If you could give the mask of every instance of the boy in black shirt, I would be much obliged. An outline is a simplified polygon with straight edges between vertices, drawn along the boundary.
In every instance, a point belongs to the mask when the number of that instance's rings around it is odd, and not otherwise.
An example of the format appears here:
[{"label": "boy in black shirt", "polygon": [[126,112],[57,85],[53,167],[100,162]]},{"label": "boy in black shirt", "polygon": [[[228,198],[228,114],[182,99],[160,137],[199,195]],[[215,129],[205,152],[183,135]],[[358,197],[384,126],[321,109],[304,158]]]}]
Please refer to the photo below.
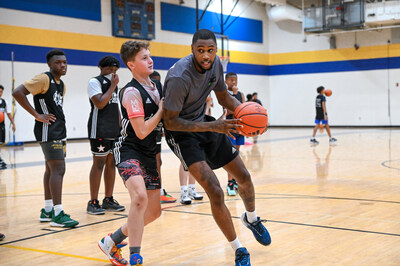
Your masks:
[{"label": "boy in black shirt", "polygon": [[[74,220],[67,214],[63,210],[62,203],[62,185],[65,172],[66,140],[66,124],[63,109],[63,101],[65,90],[65,86],[60,77],[66,75],[67,67],[67,60],[64,51],[54,49],[47,53],[46,58],[50,71],[40,74],[18,86],[13,93],[13,96],[21,106],[35,118],[34,134],[37,141],[39,141],[45,158],[44,188],[45,200],[45,206],[41,211],[40,222],[50,222],[50,226],[63,227],[74,227],[80,223]],[[34,108],[30,103],[27,98],[29,94],[33,94]]]},{"label": "boy in black shirt", "polygon": [[315,128],[314,128],[312,137],[310,140],[310,144],[313,145],[318,145],[319,143],[315,138],[316,133],[321,123],[325,127],[329,137],[329,143],[332,145],[336,143],[337,139],[333,138],[331,135],[330,128],[328,123],[328,119],[326,105],[326,97],[322,94],[324,94],[325,87],[321,86],[317,88],[317,90],[318,94],[316,98],[315,104],[316,108]]}]

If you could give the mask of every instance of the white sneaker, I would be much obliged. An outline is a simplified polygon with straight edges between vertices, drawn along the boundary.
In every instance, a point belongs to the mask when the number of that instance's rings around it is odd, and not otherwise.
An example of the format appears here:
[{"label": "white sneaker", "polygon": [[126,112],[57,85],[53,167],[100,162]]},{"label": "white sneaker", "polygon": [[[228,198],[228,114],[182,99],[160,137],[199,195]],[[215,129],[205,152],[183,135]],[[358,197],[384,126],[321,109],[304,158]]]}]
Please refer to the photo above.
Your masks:
[{"label": "white sneaker", "polygon": [[180,202],[185,205],[187,205],[191,204],[192,201],[191,200],[189,196],[189,194],[187,190],[184,190],[183,193],[181,191],[181,198]]},{"label": "white sneaker", "polygon": [[337,141],[337,139],[332,137],[331,139],[330,137],[329,144],[332,145],[336,145]]},{"label": "white sneaker", "polygon": [[193,200],[202,200],[203,198],[203,196],[201,194],[197,193],[196,189],[194,188],[189,188],[189,197]]}]

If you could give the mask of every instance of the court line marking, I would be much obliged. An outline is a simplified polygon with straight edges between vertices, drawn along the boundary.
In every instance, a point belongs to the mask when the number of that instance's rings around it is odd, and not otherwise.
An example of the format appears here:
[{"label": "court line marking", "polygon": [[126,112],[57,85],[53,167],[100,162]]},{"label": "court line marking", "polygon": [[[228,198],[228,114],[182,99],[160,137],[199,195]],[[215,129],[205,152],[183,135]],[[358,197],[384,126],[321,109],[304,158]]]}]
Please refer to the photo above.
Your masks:
[{"label": "court line marking", "polygon": [[390,160],[384,161],[380,164],[383,166],[390,169],[400,170],[400,168],[392,167],[385,164],[388,163],[396,161],[399,161],[400,159],[396,159],[394,160]]},{"label": "court line marking", "polygon": [[[310,224],[293,222],[286,221],[272,220],[267,220],[267,222],[276,223],[304,226],[321,228],[328,229],[339,230],[355,232],[366,233],[393,236],[400,237],[400,234],[382,232],[357,229],[346,228],[340,227],[327,226]],[[185,211],[173,210],[164,210],[167,212],[173,212],[180,213],[193,214],[207,216],[212,216],[212,214]],[[231,217],[233,218],[240,219],[240,217],[232,216]]]},{"label": "court line marking", "polygon": [[[15,163],[10,164],[10,168],[8,168],[1,171],[4,171],[14,169],[30,167],[44,165],[45,161],[43,160],[41,161],[27,162],[19,163],[15,164]],[[302,135],[304,136],[286,137],[282,138],[266,139],[258,140],[257,144],[258,143],[261,143],[276,142],[293,140],[304,139],[308,139],[311,137],[308,135]],[[72,163],[86,161],[91,161],[93,157],[89,156],[85,156],[83,157],[67,158],[65,159],[66,163]],[[336,135],[344,135],[359,134],[360,132],[361,131],[357,131],[353,130],[349,132],[340,132],[334,134]],[[382,132],[380,131],[382,130],[373,129],[367,130],[369,129],[366,129],[361,132]],[[167,148],[166,149],[162,149],[162,152],[167,153],[172,153],[171,149]],[[272,130],[274,129],[269,129]]]},{"label": "court line marking", "polygon": [[88,257],[77,255],[64,253],[51,251],[45,250],[36,249],[32,248],[21,247],[9,245],[3,245],[0,247],[3,247],[17,249],[35,252],[44,253],[49,254],[62,256],[67,257],[71,257],[81,259],[96,261],[103,262],[109,262],[109,260],[100,259],[96,258]]},{"label": "court line marking", "polygon": [[294,194],[290,194],[270,193],[264,193],[260,192],[262,193],[256,193],[256,195],[270,195],[289,196],[297,197],[312,198],[331,199],[342,200],[359,201],[374,202],[385,203],[400,204],[400,202],[396,201],[378,200],[372,199],[352,198],[339,197],[327,196],[320,196],[310,195]]},{"label": "court line marking", "polygon": [[[11,241],[3,243],[0,243],[0,247],[9,244],[23,241],[41,237],[49,235],[77,229],[108,222],[123,219],[129,216],[125,214],[113,214],[120,217],[116,218],[110,219],[84,225],[78,226],[74,228],[67,228],[63,230],[55,231],[50,229],[51,231],[47,233],[42,234],[24,238]],[[299,223],[286,221],[268,220],[270,222],[297,225],[302,226],[317,227],[321,228],[338,230],[368,233],[384,235],[395,236],[400,236],[400,234],[389,233],[383,232],[371,231],[356,229],[337,227]],[[377,200],[361,199],[344,198],[328,197],[314,196],[304,195],[280,194],[276,194],[268,193],[272,195],[287,196],[283,198],[293,198],[298,197],[305,198],[309,197],[310,198],[333,199],[351,200],[366,201],[375,201]],[[169,212],[183,213],[203,215],[208,216],[212,216],[212,214],[199,213],[186,211],[172,210],[172,208],[177,208],[186,207],[186,205],[179,204],[178,205],[167,206],[161,209],[164,211]],[[205,204],[209,203],[209,201],[201,201],[190,204],[193,205],[198,205]],[[271,199],[282,198],[282,197],[263,198],[257,197],[256,200],[265,199]],[[235,199],[230,199],[226,200],[226,202],[242,200],[238,198]],[[390,203],[394,203],[398,204],[400,202],[382,201],[377,202]],[[232,216],[232,218],[240,218],[238,217]],[[262,193],[255,193],[258,194],[264,194]]]},{"label": "court line marking", "polygon": [[[380,200],[374,199],[352,198],[339,197],[329,196],[317,196],[313,195],[295,194],[287,194],[273,193],[269,193],[257,192],[259,193],[255,193],[255,195],[259,195],[288,196],[289,198],[294,197],[316,198],[327,199],[345,200],[358,201],[374,202],[385,203],[400,204],[400,202],[396,201]],[[0,198],[15,197],[43,197],[43,194],[21,195],[14,195],[0,194]],[[90,193],[88,192],[84,192],[74,193],[68,192],[70,193],[63,193],[63,196],[83,195],[87,195]],[[128,194],[128,192],[114,192],[114,194]],[[224,200],[227,201],[236,200],[238,199],[232,198],[228,198]],[[192,205],[201,203],[200,201],[198,202],[192,202],[191,206]],[[171,191],[169,193],[178,194],[181,192],[177,192]],[[186,206],[184,205],[178,204],[180,205],[176,205],[176,207],[182,206]],[[205,194],[205,192],[201,192],[200,194]],[[173,204],[171,203],[162,203],[165,204]],[[260,198],[255,198],[258,199]]]},{"label": "court line marking", "polygon": [[10,244],[33,239],[48,235],[60,233],[72,230],[75,230],[86,227],[99,224],[108,222],[125,218],[126,217],[116,217],[118,218],[109,219],[92,223],[84,225],[73,227],[75,228],[68,228],[61,230],[56,231],[54,230],[50,231],[50,232],[32,236],[24,238],[6,242],[4,243],[0,243],[0,247],[4,245]]}]

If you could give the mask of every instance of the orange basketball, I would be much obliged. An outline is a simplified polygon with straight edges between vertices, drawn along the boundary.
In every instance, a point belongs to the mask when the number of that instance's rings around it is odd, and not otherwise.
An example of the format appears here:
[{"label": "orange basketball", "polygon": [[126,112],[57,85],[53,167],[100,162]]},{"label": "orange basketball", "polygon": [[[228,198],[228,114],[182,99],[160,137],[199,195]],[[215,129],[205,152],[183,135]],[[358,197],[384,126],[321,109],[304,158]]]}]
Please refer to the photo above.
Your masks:
[{"label": "orange basketball", "polygon": [[237,129],[245,136],[255,136],[260,134],[264,132],[268,125],[268,119],[267,110],[259,104],[255,102],[245,102],[236,108],[234,115],[234,119],[240,119],[242,120],[238,123],[244,127]]},{"label": "orange basketball", "polygon": [[332,95],[332,90],[328,89],[325,89],[324,92],[325,95],[329,97],[330,96]]},{"label": "orange basketball", "polygon": [[5,117],[4,112],[1,112],[0,110],[0,123],[2,123],[4,121]]}]

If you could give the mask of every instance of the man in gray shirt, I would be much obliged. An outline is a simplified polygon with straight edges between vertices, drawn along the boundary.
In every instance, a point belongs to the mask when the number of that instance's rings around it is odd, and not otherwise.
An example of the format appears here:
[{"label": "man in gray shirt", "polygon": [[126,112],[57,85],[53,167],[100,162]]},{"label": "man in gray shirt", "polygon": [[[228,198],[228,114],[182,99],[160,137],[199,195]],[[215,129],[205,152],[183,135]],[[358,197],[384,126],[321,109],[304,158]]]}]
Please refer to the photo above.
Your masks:
[{"label": "man in gray shirt", "polygon": [[235,148],[231,143],[227,136],[233,137],[231,133],[239,133],[236,129],[238,120],[225,120],[221,118],[217,120],[210,116],[205,115],[207,95],[213,90],[220,104],[227,109],[233,112],[241,104],[227,92],[223,76],[223,71],[220,59],[216,56],[217,48],[215,34],[208,30],[201,29],[194,34],[192,42],[192,54],[180,60],[169,70],[165,81],[164,90],[165,99],[164,106],[164,124],[167,143],[181,161],[185,169],[189,171],[204,189],[209,197],[213,216],[216,222],[236,253],[235,265],[250,265],[250,256],[246,249],[240,244],[235,231],[230,213],[224,202],[224,193],[213,170],[222,167],[236,178],[239,188],[239,193],[244,203],[246,211],[242,214],[241,219],[245,226],[251,230],[259,243],[268,246],[271,242],[270,235],[255,212],[255,193],[251,177]]}]

